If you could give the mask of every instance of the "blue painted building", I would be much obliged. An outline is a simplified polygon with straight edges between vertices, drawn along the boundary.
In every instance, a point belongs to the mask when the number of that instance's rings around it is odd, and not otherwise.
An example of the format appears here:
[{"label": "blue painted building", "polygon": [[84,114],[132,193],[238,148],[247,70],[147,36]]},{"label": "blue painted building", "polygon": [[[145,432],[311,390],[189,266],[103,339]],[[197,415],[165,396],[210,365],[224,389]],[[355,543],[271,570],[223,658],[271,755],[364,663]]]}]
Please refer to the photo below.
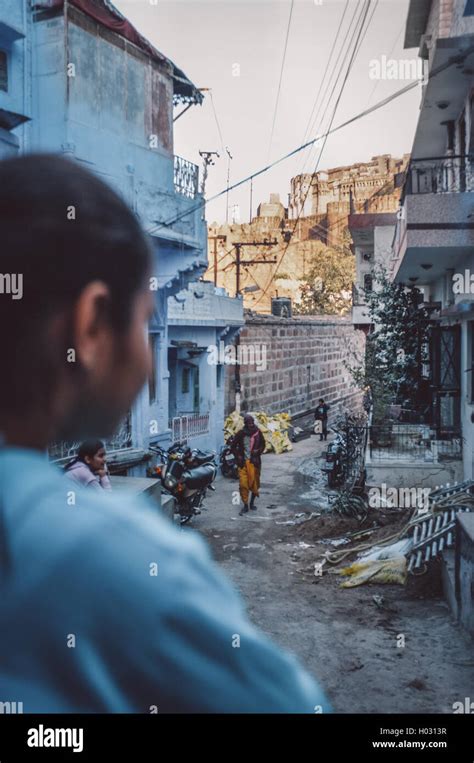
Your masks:
[{"label": "blue painted building", "polygon": [[[84,164],[116,189],[138,216],[151,237],[155,257],[152,287],[156,296],[156,309],[149,328],[154,373],[135,403],[116,438],[108,444],[109,454],[128,473],[140,474],[144,472],[143,456],[150,442],[168,443],[178,429],[192,442],[198,436],[200,446],[217,447],[222,440],[223,401],[211,400],[208,391],[217,389],[221,369],[209,366],[199,379],[193,378],[193,406],[176,394],[175,384],[184,385],[177,368],[183,342],[190,342],[188,349],[216,344],[224,334],[229,342],[243,322],[241,302],[207,290],[204,300],[209,311],[215,315],[227,305],[227,315],[222,314],[213,324],[201,323],[189,300],[179,319],[179,328],[168,324],[168,306],[180,294],[190,294],[207,267],[207,232],[197,166],[173,154],[173,109],[202,103],[202,94],[176,65],[160,53],[106,0],[32,0],[31,6],[24,0],[3,0],[0,10],[0,66],[4,51],[7,61],[8,88],[2,90],[2,71],[0,67],[0,156],[35,150],[61,152]],[[58,445],[51,456],[67,455]]]},{"label": "blue painted building", "polygon": [[0,159],[16,155],[28,145],[28,124],[31,114],[31,13],[26,0],[2,0],[0,7]]}]

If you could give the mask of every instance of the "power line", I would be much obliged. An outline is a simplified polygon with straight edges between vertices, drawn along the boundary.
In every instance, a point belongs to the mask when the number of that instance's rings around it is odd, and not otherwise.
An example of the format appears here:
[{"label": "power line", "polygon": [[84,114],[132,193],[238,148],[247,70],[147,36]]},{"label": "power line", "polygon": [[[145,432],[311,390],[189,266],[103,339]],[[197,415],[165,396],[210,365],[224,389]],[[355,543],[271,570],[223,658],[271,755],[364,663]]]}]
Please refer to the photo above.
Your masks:
[{"label": "power line", "polygon": [[356,51],[356,57],[362,44],[368,29],[373,19],[374,15],[379,3],[379,0],[375,0],[374,6],[373,7],[372,12],[367,22],[366,30],[365,31],[363,37],[360,42]]},{"label": "power line", "polygon": [[[416,80],[411,82],[375,104],[367,108],[341,123],[292,150],[276,160],[256,171],[230,186],[228,190],[233,190],[248,182],[252,179],[261,175],[289,158],[310,147],[323,138],[333,134],[382,108],[418,86],[420,81]],[[191,208],[180,213],[168,221],[159,223],[152,226],[147,230],[148,234],[152,235],[162,228],[167,228],[187,216],[200,209],[208,203],[215,200],[227,192],[227,187],[207,199],[199,202]],[[453,56],[430,73],[430,79],[437,75],[449,67],[463,62],[474,50],[474,44],[461,53]]]},{"label": "power line", "polygon": [[223,153],[225,152],[225,146],[221,129],[217,115],[214,102],[212,89],[209,90],[210,94],[211,103],[219,136]]},{"label": "power line", "polygon": [[280,74],[278,87],[276,100],[274,110],[271,132],[269,146],[267,156],[267,160],[269,162],[271,150],[277,114],[282,81],[286,57],[287,48],[294,5],[294,0],[291,0],[291,4],[287,28],[283,54]]},{"label": "power line", "polygon": [[[363,29],[372,0],[367,0],[367,4],[365,8],[365,13],[359,17],[358,22],[362,19],[357,37],[355,43],[339,93],[331,117],[329,126],[330,131],[341,99],[357,53],[357,47],[362,34]],[[326,132],[313,175],[317,170],[318,166],[328,138],[329,133]],[[297,217],[293,231],[295,231],[301,215],[301,212],[304,207],[311,185],[309,183],[303,203]],[[288,249],[289,243],[278,261],[276,272],[280,266]],[[255,304],[257,304],[266,294],[271,284],[271,278],[264,291]]]},{"label": "power line", "polygon": [[[394,51],[400,37],[403,31],[405,25],[403,23],[399,31],[390,51],[387,57],[389,59]],[[366,105],[368,106],[379,84],[380,80],[376,80],[373,88],[367,100]]]},{"label": "power line", "polygon": [[[354,30],[351,37],[350,41],[332,88],[329,98],[327,102],[322,116],[319,121],[317,131],[323,126],[325,116],[339,80],[344,68],[344,62],[350,50],[357,33],[357,38],[353,50],[351,67],[355,61],[368,29],[372,17],[370,18],[362,35],[361,35],[371,0],[368,0],[369,5],[365,7],[365,12],[363,4],[361,8],[359,16],[356,21]],[[352,20],[355,18],[359,5],[360,0],[358,0],[358,4],[355,10]],[[310,157],[311,150],[304,164],[303,169]],[[379,1],[376,0],[374,11]],[[315,118],[313,125],[317,122]],[[323,98],[324,103],[325,94]]]},{"label": "power line", "polygon": [[[326,84],[321,100],[318,112],[315,115],[309,127],[308,134],[314,133],[319,113],[324,103],[334,75],[342,55],[344,54],[344,58],[336,78],[334,85],[337,84],[344,62],[347,52],[350,47],[350,41],[347,48],[345,48],[348,37],[353,23],[356,17],[358,9],[362,0],[357,0],[357,5],[354,10],[352,17],[349,22],[344,38],[342,42],[330,76]],[[307,162],[309,161],[311,154],[311,150],[304,160],[301,173],[303,173]],[[318,131],[321,126],[324,117],[319,119],[318,126]],[[328,100],[324,114],[325,115],[329,102]]]},{"label": "power line", "polygon": [[[388,181],[383,185],[377,189],[363,201],[364,205],[369,203],[376,197],[393,183],[393,179]],[[246,271],[262,292],[264,290],[257,281],[250,269],[245,268]],[[277,249],[270,252],[273,257],[285,251],[285,244]],[[347,218],[347,215],[342,215],[334,221],[334,225],[337,226]],[[328,229],[316,222],[310,227],[316,227],[320,229],[327,235]],[[222,272],[226,272],[235,265],[234,260],[220,270]],[[290,266],[289,270],[286,264],[289,274],[293,276],[295,280],[301,280],[295,273],[295,272]],[[223,256],[220,261],[227,255],[232,253],[234,247],[232,246]],[[340,244],[344,245],[344,239],[340,236],[336,236]],[[277,262],[277,266],[272,276],[272,280],[277,272],[279,264]],[[300,243],[307,243],[310,239],[299,242]]]},{"label": "power line", "polygon": [[304,142],[310,130],[310,126],[312,122],[313,115],[317,105],[322,88],[332,57],[342,26],[349,3],[349,0],[346,1],[342,16],[339,23],[336,35],[333,41],[331,49],[326,66],[325,70],[321,79],[319,88],[316,96],[313,105],[302,140]]}]

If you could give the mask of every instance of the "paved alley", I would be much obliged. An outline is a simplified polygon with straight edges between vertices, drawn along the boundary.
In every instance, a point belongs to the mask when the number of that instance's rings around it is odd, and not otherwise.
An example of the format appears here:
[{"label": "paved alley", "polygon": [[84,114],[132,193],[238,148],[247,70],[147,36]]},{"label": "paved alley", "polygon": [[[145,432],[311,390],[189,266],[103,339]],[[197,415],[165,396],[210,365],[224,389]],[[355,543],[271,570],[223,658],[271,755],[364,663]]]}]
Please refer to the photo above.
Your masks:
[{"label": "paved alley", "polygon": [[[263,457],[262,487],[257,511],[241,517],[237,514],[240,506],[233,503],[238,487],[237,481],[218,478],[215,493],[208,496],[206,511],[194,519],[193,528],[207,538],[215,558],[243,595],[252,619],[261,629],[283,646],[295,653],[324,686],[336,711],[347,713],[451,713],[453,703],[472,695],[474,683],[474,651],[470,642],[453,621],[443,598],[424,597],[423,585],[366,585],[351,589],[340,588],[340,577],[326,574],[320,579],[311,574],[313,564],[329,546],[319,543],[329,535],[334,539],[349,531],[349,524],[358,529],[357,521],[328,515],[328,494],[323,476],[313,479],[300,475],[313,471],[323,451],[323,444],[313,437],[295,444],[293,451],[282,455],[268,454]],[[322,512],[321,516],[302,523],[312,512]],[[376,594],[383,597],[383,605],[377,606],[373,598]],[[405,638],[405,648],[397,646],[401,633]],[[372,514],[363,526],[370,526],[374,522]]]}]

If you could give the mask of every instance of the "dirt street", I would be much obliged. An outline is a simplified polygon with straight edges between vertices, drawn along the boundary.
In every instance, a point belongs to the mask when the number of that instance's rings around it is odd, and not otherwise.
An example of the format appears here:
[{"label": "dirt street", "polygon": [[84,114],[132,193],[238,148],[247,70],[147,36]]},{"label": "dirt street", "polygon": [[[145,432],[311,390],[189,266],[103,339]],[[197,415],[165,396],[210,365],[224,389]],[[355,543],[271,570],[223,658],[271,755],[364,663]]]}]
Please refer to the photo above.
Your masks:
[{"label": "dirt street", "polygon": [[[207,537],[215,558],[240,591],[246,601],[251,619],[274,640],[295,653],[326,689],[336,712],[351,713],[453,713],[453,703],[474,696],[474,645],[456,625],[442,597],[432,593],[433,583],[424,576],[406,586],[369,584],[350,589],[340,588],[341,578],[335,575],[314,576],[314,564],[330,546],[326,540],[360,528],[359,522],[328,515],[328,494],[323,477],[315,479],[297,472],[314,473],[314,458],[323,452],[323,444],[314,437],[295,444],[293,451],[282,455],[266,454],[263,459],[262,487],[257,511],[238,517],[240,506],[231,503],[239,484],[235,481],[218,478],[215,492],[206,499],[207,510],[194,520],[193,528]],[[322,516],[300,524],[312,512],[323,512]],[[405,647],[400,647],[400,634],[405,637]],[[363,527],[373,525],[372,515]],[[392,521],[382,517],[382,524]]]}]

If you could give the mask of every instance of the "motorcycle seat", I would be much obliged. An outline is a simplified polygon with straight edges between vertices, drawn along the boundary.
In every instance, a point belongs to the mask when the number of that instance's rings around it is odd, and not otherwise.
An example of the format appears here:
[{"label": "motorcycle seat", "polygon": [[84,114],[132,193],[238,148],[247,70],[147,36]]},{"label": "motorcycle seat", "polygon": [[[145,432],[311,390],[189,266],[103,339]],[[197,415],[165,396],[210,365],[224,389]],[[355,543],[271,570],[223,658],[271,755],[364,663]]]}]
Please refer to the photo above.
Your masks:
[{"label": "motorcycle seat", "polygon": [[200,465],[201,465],[212,462],[214,459],[214,454],[212,453],[206,453],[201,451],[197,451],[195,455],[195,461]]}]

